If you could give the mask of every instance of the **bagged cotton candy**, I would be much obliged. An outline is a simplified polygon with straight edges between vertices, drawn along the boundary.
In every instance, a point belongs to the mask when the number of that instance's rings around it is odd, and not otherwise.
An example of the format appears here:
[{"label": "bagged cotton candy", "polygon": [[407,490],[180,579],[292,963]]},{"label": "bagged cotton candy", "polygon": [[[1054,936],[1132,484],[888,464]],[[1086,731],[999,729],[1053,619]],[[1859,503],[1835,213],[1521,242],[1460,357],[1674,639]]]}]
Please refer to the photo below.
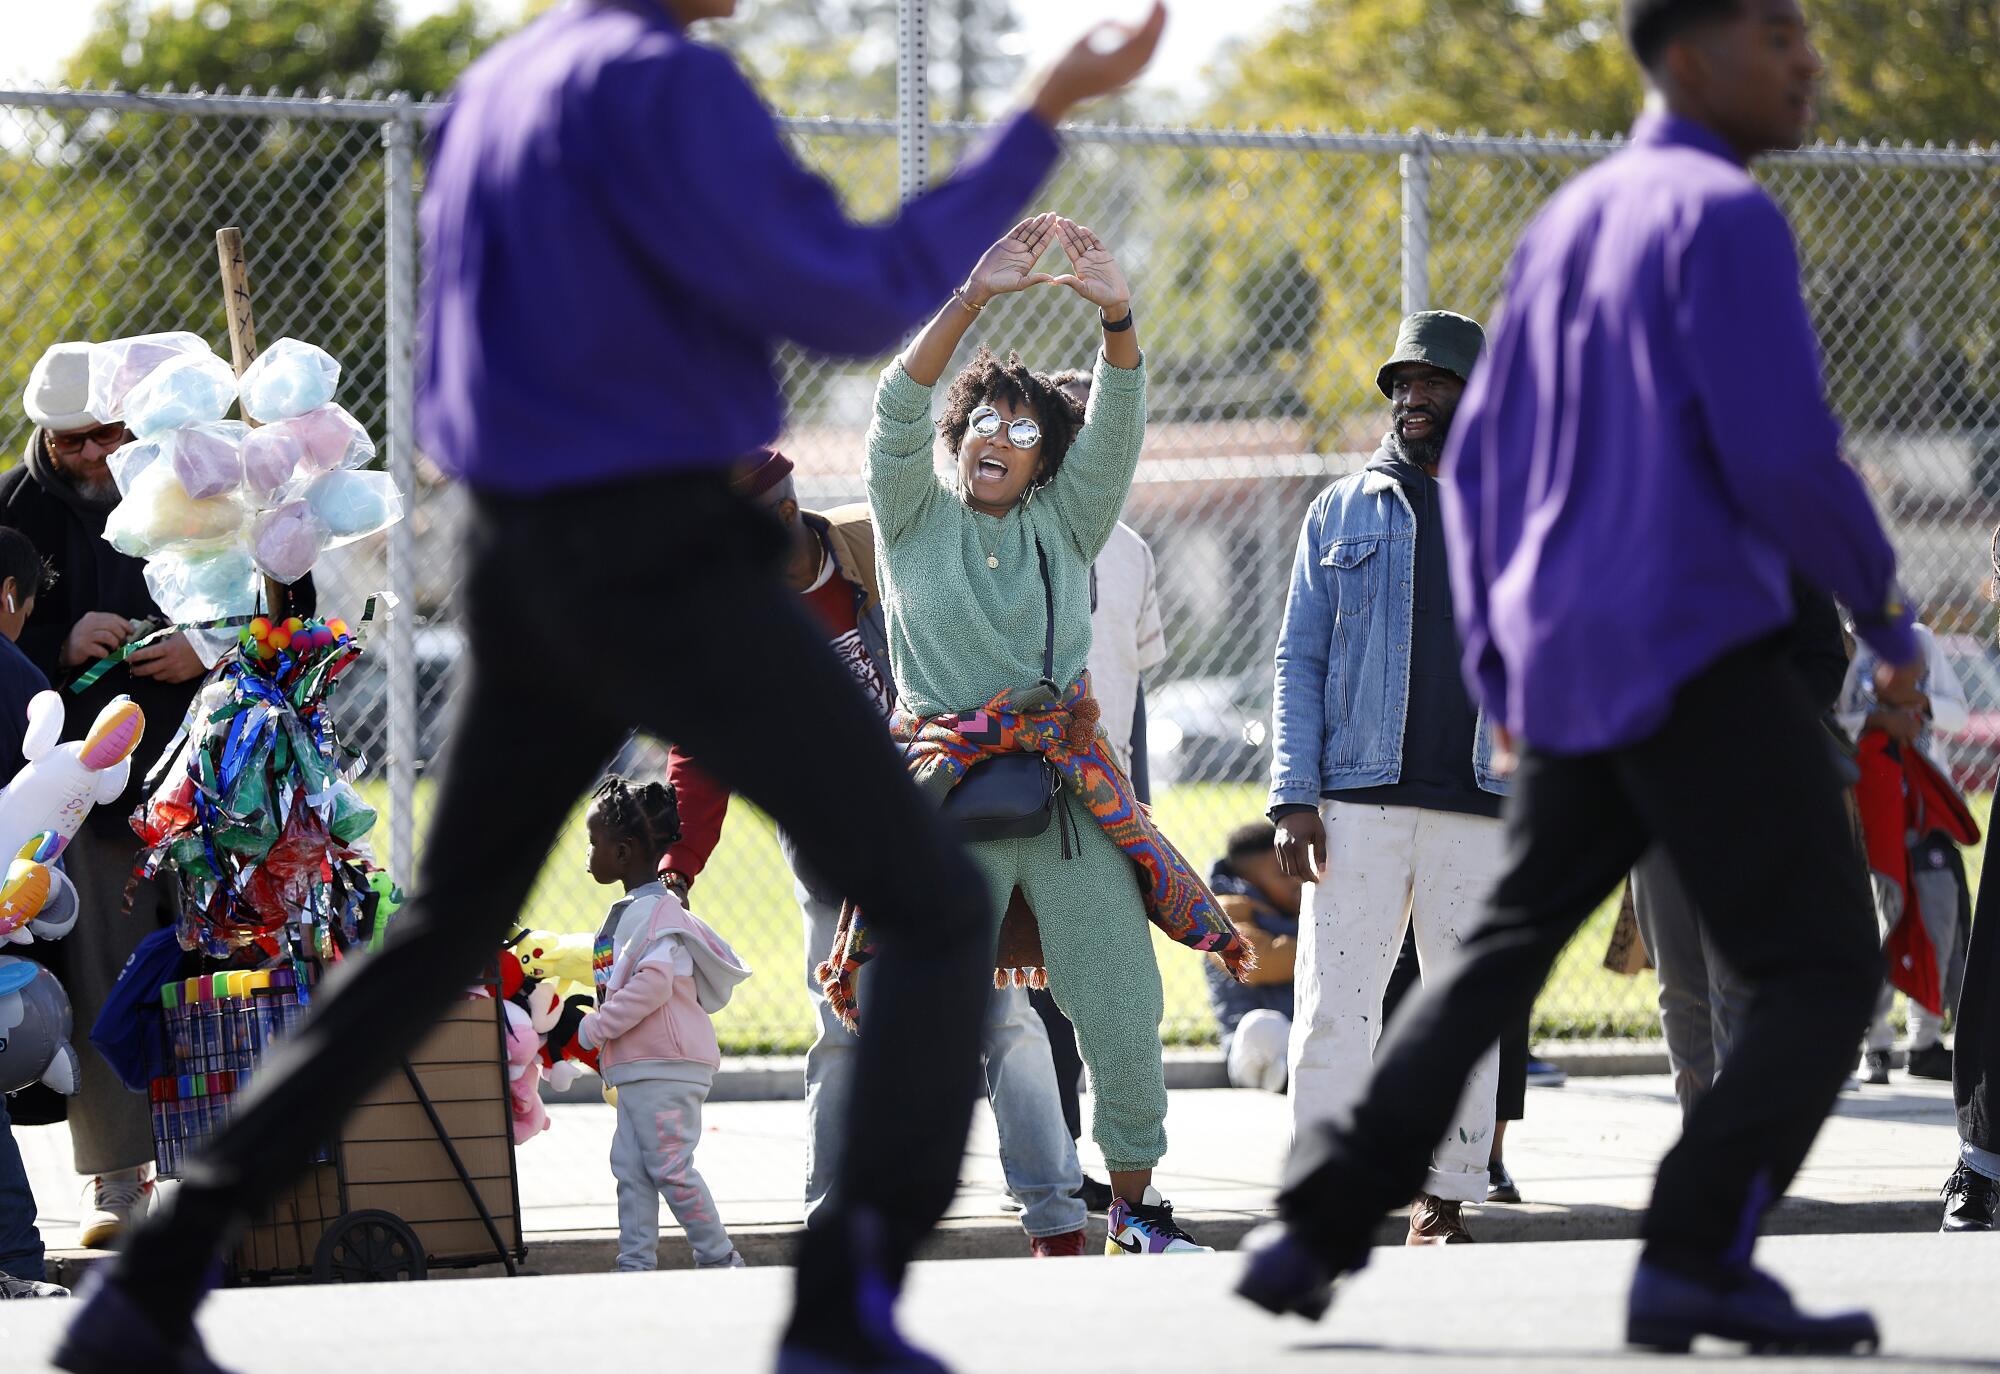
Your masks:
[{"label": "bagged cotton candy", "polygon": [[337,404],[328,404],[282,422],[301,442],[305,454],[297,470],[301,476],[364,466],[374,459],[376,450],[365,429],[350,413]]},{"label": "bagged cotton candy", "polygon": [[242,485],[244,474],[240,446],[249,432],[248,426],[241,421],[219,421],[171,430],[159,441],[176,477],[189,497],[199,500],[230,494]]},{"label": "bagged cotton candy", "polygon": [[251,501],[261,506],[270,504],[292,480],[305,455],[304,446],[290,421],[267,425],[249,432],[240,449],[245,491]]},{"label": "bagged cotton candy", "polygon": [[325,350],[290,337],[278,339],[253,362],[241,378],[240,388],[244,414],[266,424],[299,416],[331,402],[340,377],[341,367]]},{"label": "bagged cotton candy", "polygon": [[173,357],[152,370],[124,396],[124,422],[136,437],[151,438],[177,427],[220,420],[236,400],[236,379],[228,364],[205,349]]},{"label": "bagged cotton candy", "polygon": [[209,352],[208,345],[197,335],[185,331],[129,337],[94,345],[90,351],[88,405],[90,413],[108,422],[125,418],[124,403],[130,390],[168,360],[181,356]]},{"label": "bagged cotton candy", "polygon": [[246,508],[228,496],[195,500],[181,485],[170,462],[153,461],[138,474],[130,491],[108,517],[103,535],[119,551],[135,557],[147,558],[182,546],[218,541],[240,528]]},{"label": "bagged cotton candy", "polygon": [[325,547],[331,548],[373,534],[400,519],[403,512],[402,497],[389,474],[377,472],[336,471],[317,476],[306,487],[303,494],[306,505],[327,534]]},{"label": "bagged cotton candy", "polygon": [[139,475],[162,457],[163,442],[159,440],[134,440],[115,450],[107,459],[107,466],[122,497],[129,495]]},{"label": "bagged cotton candy", "polygon": [[203,622],[254,612],[259,588],[256,570],[248,553],[233,543],[219,550],[162,555],[148,560],[144,576],[152,597],[170,619],[177,622]]},{"label": "bagged cotton candy", "polygon": [[312,569],[327,536],[305,500],[295,500],[258,514],[251,523],[249,532],[252,556],[256,565],[263,573],[285,584],[295,583]]}]

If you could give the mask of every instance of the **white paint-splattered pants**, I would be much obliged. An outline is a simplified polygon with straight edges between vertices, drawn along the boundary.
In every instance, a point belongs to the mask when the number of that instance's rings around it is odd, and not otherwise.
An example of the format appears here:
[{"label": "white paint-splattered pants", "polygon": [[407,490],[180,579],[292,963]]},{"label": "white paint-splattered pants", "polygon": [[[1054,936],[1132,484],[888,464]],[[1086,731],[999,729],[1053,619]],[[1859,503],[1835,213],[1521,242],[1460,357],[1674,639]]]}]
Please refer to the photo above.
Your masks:
[{"label": "white paint-splattered pants", "polygon": [[708,1187],[693,1164],[693,1153],[701,1137],[701,1113],[708,1089],[705,1084],[675,1080],[647,1079],[621,1084],[617,1091],[617,1124],[609,1159],[617,1187],[619,1231],[618,1271],[651,1271],[657,1267],[660,1201],[663,1196],[689,1239],[698,1266],[726,1262],[733,1250]]},{"label": "white paint-splattered pants", "polygon": [[[1325,802],[1320,806],[1328,838],[1324,882],[1307,885],[1296,960],[1295,1009],[1289,1051],[1295,1133],[1352,1106],[1362,1095],[1382,1028],[1382,1000],[1407,928],[1413,921],[1420,966],[1428,979],[1456,955],[1466,928],[1479,916],[1503,866],[1503,825],[1496,819],[1414,808]],[[1455,1118],[1436,1150],[1424,1192],[1449,1200],[1484,1201],[1494,1125],[1498,1046],[1489,1046],[1467,1079]]]}]

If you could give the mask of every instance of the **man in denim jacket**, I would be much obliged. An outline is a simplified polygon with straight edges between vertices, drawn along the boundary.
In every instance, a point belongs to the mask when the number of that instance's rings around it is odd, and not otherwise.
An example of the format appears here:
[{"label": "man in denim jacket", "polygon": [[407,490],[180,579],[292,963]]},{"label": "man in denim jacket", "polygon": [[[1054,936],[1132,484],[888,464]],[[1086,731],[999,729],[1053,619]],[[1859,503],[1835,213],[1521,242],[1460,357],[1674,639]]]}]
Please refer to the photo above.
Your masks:
[{"label": "man in denim jacket", "polygon": [[[1421,966],[1428,977],[1455,952],[1502,868],[1501,781],[1491,769],[1490,741],[1461,676],[1436,476],[1455,408],[1484,342],[1480,325],[1462,315],[1430,310],[1407,317],[1377,383],[1392,403],[1391,427],[1368,467],[1321,492],[1303,522],[1276,659],[1275,756],[1270,809],[1281,867],[1309,883],[1297,954],[1295,1012],[1289,1049],[1295,1131],[1337,1114],[1359,1099],[1382,1027],[1381,1004],[1408,922],[1413,921]],[[1410,1245],[1468,1241],[1461,1204],[1485,1200],[1497,1078],[1497,1051],[1491,1047],[1475,1067],[1411,1215]]]}]

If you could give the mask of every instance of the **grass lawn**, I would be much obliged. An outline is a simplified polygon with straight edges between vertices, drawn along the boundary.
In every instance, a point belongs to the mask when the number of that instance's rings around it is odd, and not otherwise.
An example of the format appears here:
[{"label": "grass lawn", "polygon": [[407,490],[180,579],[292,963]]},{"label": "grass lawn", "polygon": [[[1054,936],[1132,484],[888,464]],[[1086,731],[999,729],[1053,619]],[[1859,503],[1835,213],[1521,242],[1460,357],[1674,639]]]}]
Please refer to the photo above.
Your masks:
[{"label": "grass lawn", "polygon": [[[733,1053],[798,1052],[810,1042],[813,1024],[802,986],[805,960],[801,920],[791,895],[791,881],[769,821],[753,807],[735,804],[724,837],[695,893],[695,909],[727,936],[758,975],[742,985],[716,1025],[726,1048]],[[1536,1037],[1657,1036],[1656,985],[1650,970],[1630,979],[1604,970],[1600,963],[1617,907],[1614,899],[1592,916],[1560,957],[1535,1011]],[[1166,832],[1204,873],[1231,828],[1259,816],[1264,793],[1254,785],[1192,784],[1165,789],[1155,811]],[[591,882],[584,869],[583,809],[574,811],[532,895],[528,913],[535,927],[561,932],[594,931],[614,893]],[[1163,1036],[1171,1044],[1211,1044],[1215,1035],[1199,956],[1155,934],[1167,1000]],[[387,788],[371,781],[365,788],[385,816],[376,838],[386,848]],[[426,818],[430,796],[427,784],[418,791],[419,830]],[[1990,793],[1972,799],[1983,826],[1991,809]],[[1981,853],[1966,855],[1975,891]]]}]

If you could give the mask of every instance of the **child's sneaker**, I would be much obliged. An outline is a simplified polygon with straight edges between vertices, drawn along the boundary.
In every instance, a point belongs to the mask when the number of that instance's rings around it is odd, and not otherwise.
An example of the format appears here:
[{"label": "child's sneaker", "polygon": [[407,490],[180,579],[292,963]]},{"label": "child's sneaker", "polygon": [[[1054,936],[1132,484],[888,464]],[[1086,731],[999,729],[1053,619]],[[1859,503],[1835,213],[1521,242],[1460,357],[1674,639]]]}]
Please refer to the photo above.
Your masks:
[{"label": "child's sneaker", "polygon": [[697,1263],[695,1267],[699,1269],[740,1269],[747,1268],[747,1262],[741,1255],[739,1251],[732,1249],[729,1255],[723,1260],[707,1263]]},{"label": "child's sneaker", "polygon": [[1114,1200],[1107,1215],[1107,1255],[1128,1254],[1211,1253],[1213,1248],[1200,1245],[1174,1221],[1171,1205],[1163,1200],[1157,1190],[1148,1186],[1143,1204],[1132,1204],[1121,1198]]}]

